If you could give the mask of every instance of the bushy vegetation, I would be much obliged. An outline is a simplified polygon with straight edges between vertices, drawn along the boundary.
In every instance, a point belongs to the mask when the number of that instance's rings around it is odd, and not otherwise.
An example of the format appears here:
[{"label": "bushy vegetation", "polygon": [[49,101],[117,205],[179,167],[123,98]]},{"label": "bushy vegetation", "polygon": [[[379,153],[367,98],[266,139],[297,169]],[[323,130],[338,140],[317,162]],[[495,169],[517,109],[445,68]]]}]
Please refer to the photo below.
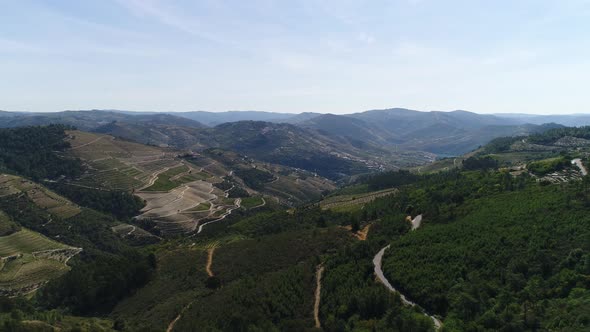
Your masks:
[{"label": "bushy vegetation", "polygon": [[7,215],[2,211],[0,209],[0,236],[6,236],[14,233],[20,230],[20,226],[16,223]]},{"label": "bushy vegetation", "polygon": [[241,206],[247,209],[253,208],[261,205],[262,203],[263,205],[263,199],[260,197],[249,197],[242,199]]},{"label": "bushy vegetation", "polygon": [[420,177],[410,172],[405,170],[400,170],[398,171],[392,171],[378,174],[370,176],[362,181],[368,185],[368,189],[372,191],[377,190],[396,187],[409,184],[415,182]]},{"label": "bushy vegetation", "polygon": [[112,312],[113,319],[121,325],[125,326],[127,331],[155,331],[160,332],[166,330],[168,325],[186,305],[198,297],[209,295],[212,291],[206,288],[207,275],[204,268],[207,260],[207,253],[203,251],[182,248],[159,251],[157,261],[157,267],[150,282],[136,292],[132,296],[121,301]]},{"label": "bushy vegetation", "polygon": [[72,177],[80,175],[82,171],[81,162],[77,159],[65,157],[63,152],[70,147],[69,143],[64,140],[66,136],[65,130],[72,128],[62,125],[51,125],[40,127],[29,127],[0,129],[0,170],[10,170],[27,177],[37,180],[48,178],[53,179],[61,176]]},{"label": "bushy vegetation", "polygon": [[581,127],[567,127],[551,129],[544,132],[532,135],[527,138],[528,142],[532,143],[541,144],[548,144],[553,143],[559,139],[563,137],[568,136],[586,139],[590,139],[590,126],[583,126]]},{"label": "bushy vegetation", "polygon": [[571,165],[570,159],[562,157],[557,157],[555,158],[547,159],[539,161],[532,162],[527,165],[527,169],[536,175],[543,176],[547,174],[561,170]]},{"label": "bushy vegetation", "polygon": [[50,331],[82,331],[105,332],[113,330],[113,322],[107,319],[79,317],[69,315],[57,310],[52,310],[48,311],[37,308],[29,301],[23,298],[14,298],[0,297],[0,330],[13,332]]},{"label": "bushy vegetation", "polygon": [[273,181],[275,178],[271,173],[257,169],[252,168],[250,169],[239,169],[234,171],[235,175],[241,178],[247,186],[251,187],[250,188],[258,190],[263,188],[265,183]]},{"label": "bushy vegetation", "polygon": [[402,303],[398,295],[387,291],[383,285],[375,282],[375,278],[373,273],[374,267],[371,260],[377,251],[383,246],[383,242],[397,239],[409,230],[409,225],[402,216],[395,218],[387,218],[374,223],[368,241],[352,243],[341,249],[334,255],[326,259],[324,276],[322,280],[322,298],[320,312],[324,330],[329,331],[361,330],[394,331],[433,331],[432,321],[417,309],[405,307]]},{"label": "bushy vegetation", "polygon": [[[590,180],[543,187],[525,176],[514,177],[502,172],[474,172],[454,171],[421,177],[420,181],[402,189],[396,197],[379,198],[365,207],[369,218],[385,218],[401,213],[414,215],[423,212],[427,225],[392,242],[387,252],[383,269],[390,281],[405,294],[432,312],[445,316],[445,327],[451,330],[509,330],[562,329],[567,326],[575,330],[583,330],[590,326],[590,313],[581,309],[590,296],[589,285],[586,276],[590,267],[590,231],[587,218],[590,207]],[[565,313],[564,306],[572,309],[574,313]]]},{"label": "bushy vegetation", "polygon": [[249,197],[251,195],[246,190],[241,187],[237,186],[235,186],[229,190],[228,191],[228,197],[231,198]]},{"label": "bushy vegetation", "polygon": [[483,152],[487,154],[501,153],[509,151],[511,147],[515,142],[523,140],[526,136],[517,136],[513,137],[502,137],[496,138],[492,140],[487,144],[483,148]]},{"label": "bushy vegetation", "polygon": [[463,168],[466,170],[485,170],[494,169],[498,167],[498,160],[489,156],[478,157],[472,156],[462,161]]},{"label": "bushy vegetation", "polygon": [[64,183],[54,183],[49,185],[50,188],[79,205],[100,211],[114,216],[122,220],[128,219],[139,214],[139,211],[146,205],[140,198],[124,191],[110,191],[95,189],[81,187]]},{"label": "bushy vegetation", "polygon": [[[479,155],[464,160],[462,169],[423,175],[402,171],[382,173],[363,178],[352,188],[340,190],[358,200],[358,193],[396,187],[393,194],[361,202],[354,209],[322,210],[317,202],[285,211],[271,203],[257,209],[237,209],[222,222],[212,224],[195,236],[169,240],[148,251],[130,247],[110,229],[117,222],[113,217],[87,208],[74,217],[62,219],[33,204],[25,194],[1,197],[0,208],[6,215],[0,222],[9,231],[13,222],[69,245],[85,249],[70,261],[73,270],[49,283],[30,301],[6,304],[0,300],[0,320],[5,326],[21,328],[23,318],[59,322],[64,312],[80,315],[108,315],[119,330],[162,331],[178,317],[174,330],[247,331],[297,331],[314,330],[313,312],[316,270],[323,265],[319,319],[325,331],[433,331],[433,323],[421,308],[440,317],[446,331],[492,331],[559,330],[584,331],[590,329],[590,227],[590,177],[568,183],[542,185],[526,174],[515,176],[496,170],[499,159]],[[81,205],[110,213],[123,219],[135,214],[140,202],[120,192],[79,191],[68,186],[58,190]],[[404,306],[399,296],[375,281],[373,259],[376,252],[388,245],[383,264],[384,274],[394,286],[419,306]],[[540,175],[570,164],[568,155],[529,164],[529,170]],[[272,175],[258,169],[235,174],[254,188],[272,180]],[[555,140],[564,135],[585,138],[587,128],[572,130],[554,130],[532,139],[532,143]],[[229,193],[229,198],[248,196],[233,178],[227,176],[217,187]],[[502,154],[518,138],[498,139],[482,150]],[[423,216],[422,227],[411,232],[408,217]],[[243,207],[251,207],[262,201],[254,197],[243,199]],[[204,267],[212,256],[210,269],[215,274],[209,277]],[[330,171],[341,176],[343,169],[330,165]],[[366,239],[355,232],[360,229],[370,230]],[[25,172],[31,177],[49,170]],[[179,174],[181,170],[171,170],[167,179]]]}]

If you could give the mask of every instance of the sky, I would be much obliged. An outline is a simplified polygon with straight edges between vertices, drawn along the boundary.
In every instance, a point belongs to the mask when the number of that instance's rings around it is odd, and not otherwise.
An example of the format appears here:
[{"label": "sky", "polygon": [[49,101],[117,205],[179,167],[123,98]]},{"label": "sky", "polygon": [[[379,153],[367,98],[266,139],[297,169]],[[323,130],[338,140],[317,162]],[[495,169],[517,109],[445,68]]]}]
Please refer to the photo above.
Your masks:
[{"label": "sky", "polygon": [[238,0],[232,1],[200,0],[180,1],[124,0],[64,1],[0,0],[0,109],[11,111],[59,111],[69,109],[114,109],[144,111],[197,111],[253,110],[281,112],[317,112],[342,114],[374,109],[401,107],[419,110],[465,110],[481,113],[525,113],[548,114],[590,113],[590,0],[393,0],[389,1],[309,0]]}]

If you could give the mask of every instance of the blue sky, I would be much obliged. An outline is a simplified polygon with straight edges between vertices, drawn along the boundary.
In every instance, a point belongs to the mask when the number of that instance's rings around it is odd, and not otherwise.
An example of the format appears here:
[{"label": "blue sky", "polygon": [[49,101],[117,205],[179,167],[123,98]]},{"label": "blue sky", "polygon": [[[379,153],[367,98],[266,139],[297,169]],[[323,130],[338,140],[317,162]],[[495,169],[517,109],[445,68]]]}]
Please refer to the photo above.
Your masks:
[{"label": "blue sky", "polygon": [[590,112],[590,1],[586,0],[485,0],[435,0],[359,1],[337,0],[160,1],[140,0],[60,1],[0,0],[0,109],[16,111],[52,111],[93,108],[162,111],[206,110],[210,111],[245,110],[348,113],[372,109],[403,107],[421,110],[450,110],[461,109],[482,113],[516,112],[553,114]]}]

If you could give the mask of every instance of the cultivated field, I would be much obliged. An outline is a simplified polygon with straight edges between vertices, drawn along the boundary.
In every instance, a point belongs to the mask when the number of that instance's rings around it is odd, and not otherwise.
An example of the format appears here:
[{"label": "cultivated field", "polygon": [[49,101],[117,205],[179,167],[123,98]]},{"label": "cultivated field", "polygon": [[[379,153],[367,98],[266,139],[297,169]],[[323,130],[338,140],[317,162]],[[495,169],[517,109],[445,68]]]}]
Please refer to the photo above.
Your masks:
[{"label": "cultivated field", "polygon": [[[86,187],[111,190],[115,189],[130,191],[144,200],[146,205],[137,218],[153,224],[164,234],[177,234],[195,231],[200,224],[224,217],[232,210],[238,207],[236,199],[227,200],[231,192],[233,197],[239,197],[244,191],[253,196],[267,195],[285,204],[294,204],[320,197],[322,191],[334,189],[334,185],[330,181],[307,172],[264,163],[259,163],[235,153],[221,150],[206,154],[192,154],[187,157],[179,158],[183,153],[169,149],[140,144],[118,139],[111,136],[77,131],[68,132],[71,147],[70,153],[84,161],[88,167],[88,172],[69,184]],[[273,174],[274,180],[262,183],[262,187],[255,189],[249,187],[244,180],[234,175],[234,171],[254,169]],[[243,200],[246,208],[252,208],[267,203],[259,198]],[[223,182],[231,177],[227,188],[219,189],[213,185]],[[124,236],[126,232],[121,228],[118,233]]]},{"label": "cultivated field", "polygon": [[70,270],[66,264],[70,258],[81,251],[81,249],[68,246],[50,239],[36,232],[24,228],[19,231],[5,236],[0,236],[0,295],[6,295],[11,296],[28,293],[37,289],[51,279],[56,277]]},{"label": "cultivated field", "polygon": [[[201,220],[221,215],[233,206],[222,200],[228,194],[212,185],[222,181],[221,177],[230,173],[221,163],[204,156],[197,156],[189,162],[177,157],[178,152],[168,149],[143,145],[114,138],[110,136],[76,131],[70,132],[71,153],[80,158],[89,166],[89,172],[71,184],[87,187],[105,189],[115,189],[131,191],[144,200],[146,205],[137,219],[152,221],[163,234],[176,234],[194,231]],[[114,231],[123,236],[137,232],[128,226],[117,227]]]},{"label": "cultivated field", "polygon": [[362,194],[350,195],[341,195],[329,197],[325,199],[320,202],[320,206],[324,209],[329,209],[337,211],[348,211],[360,208],[365,204],[379,197],[395,194],[397,191],[397,189],[393,188],[379,191],[371,192]]},{"label": "cultivated field", "polygon": [[46,210],[50,213],[61,218],[66,219],[76,215],[81,211],[79,207],[65,198],[58,195],[46,188],[30,181],[16,176],[5,174],[0,174],[0,197],[23,193],[39,207]]}]

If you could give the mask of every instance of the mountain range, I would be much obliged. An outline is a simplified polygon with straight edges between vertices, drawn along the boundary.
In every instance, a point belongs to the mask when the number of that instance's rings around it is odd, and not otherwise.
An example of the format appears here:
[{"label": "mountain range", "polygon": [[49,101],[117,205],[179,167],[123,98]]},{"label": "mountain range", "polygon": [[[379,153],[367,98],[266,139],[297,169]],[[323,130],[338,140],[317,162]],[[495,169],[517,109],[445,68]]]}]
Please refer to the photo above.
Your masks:
[{"label": "mountain range", "polygon": [[[69,111],[48,113],[0,112],[0,127],[15,127],[58,123],[72,126],[81,130],[98,132],[146,144],[196,151],[212,148],[222,148],[248,155],[259,160],[305,169],[333,179],[376,170],[413,166],[430,162],[437,157],[456,156],[473,150],[497,137],[524,135],[575,122],[579,125],[590,123],[590,115],[550,116],[514,114],[502,115],[486,115],[463,111],[442,112],[438,111],[424,112],[400,108],[394,108],[341,115],[313,113],[293,114],[253,111],[206,112],[202,111],[190,112],[160,113],[107,110]],[[337,170],[329,165],[340,165]]]}]

